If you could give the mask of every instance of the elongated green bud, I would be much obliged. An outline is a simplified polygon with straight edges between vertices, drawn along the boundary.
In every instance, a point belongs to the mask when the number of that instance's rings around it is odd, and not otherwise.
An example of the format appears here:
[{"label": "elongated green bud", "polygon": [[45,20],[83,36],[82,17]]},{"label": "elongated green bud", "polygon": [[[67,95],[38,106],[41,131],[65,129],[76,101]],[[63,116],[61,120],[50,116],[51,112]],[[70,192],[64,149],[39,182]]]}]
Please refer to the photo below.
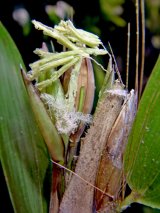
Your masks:
[{"label": "elongated green bud", "polygon": [[37,92],[32,84],[28,78],[24,70],[22,69],[21,69],[23,80],[29,96],[32,109],[35,115],[35,118],[40,129],[45,142],[47,146],[51,156],[51,158],[58,162],[62,164],[64,163],[64,146],[60,136],[57,131],[48,114],[45,108],[43,103],[40,98]]},{"label": "elongated green bud", "polygon": [[[76,110],[81,112],[84,114],[90,114],[93,106],[94,97],[95,89],[95,83],[93,70],[92,65],[90,59],[84,58],[81,65],[79,76],[77,84],[77,94],[75,102],[75,106]],[[75,133],[71,135],[71,140],[75,142],[78,142],[83,132],[85,127],[84,123],[80,123],[79,127]]]}]

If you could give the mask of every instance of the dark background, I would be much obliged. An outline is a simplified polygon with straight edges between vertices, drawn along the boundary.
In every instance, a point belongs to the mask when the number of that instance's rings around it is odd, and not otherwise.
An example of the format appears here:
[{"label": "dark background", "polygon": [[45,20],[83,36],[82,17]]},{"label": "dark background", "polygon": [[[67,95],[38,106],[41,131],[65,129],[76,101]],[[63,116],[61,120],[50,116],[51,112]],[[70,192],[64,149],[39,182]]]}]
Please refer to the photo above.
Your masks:
[{"label": "dark background", "polygon": [[[135,28],[135,10],[134,1],[130,0],[126,0],[120,5],[124,12],[119,15],[113,14],[113,17],[110,17],[103,13],[101,8],[103,7],[101,0],[90,1],[76,0],[65,1],[72,6],[75,12],[73,19],[74,24],[78,28],[82,28],[86,30],[98,33],[105,46],[108,47],[108,42],[110,42],[121,73],[125,80],[126,47],[127,43],[127,24],[124,26],[119,26],[122,24],[115,23],[113,19],[117,16],[120,16],[126,23],[131,22],[131,34],[130,57],[130,75],[129,84],[132,88],[134,84],[133,81],[135,74],[135,35],[136,37]],[[31,24],[30,27],[30,32],[25,36],[23,32],[23,28],[13,19],[13,11],[18,8],[25,8],[28,12],[30,16],[30,20],[35,19],[47,25],[52,26],[57,22],[57,19],[51,20],[45,11],[45,6],[49,4],[55,5],[57,1],[41,0],[37,1],[25,0],[18,1],[14,0],[2,0],[0,8],[0,19],[9,32],[16,44],[22,56],[26,66],[29,70],[29,63],[30,63],[37,59],[33,52],[36,47],[41,47],[42,41],[45,39],[41,32],[35,30]],[[152,42],[152,39],[154,36],[159,34],[160,29],[157,27],[152,28],[152,22],[148,27],[146,24],[146,38],[145,61],[144,78],[144,82],[146,82],[150,74],[155,63],[159,53],[159,49],[160,45],[154,46]],[[9,201],[9,197],[3,175],[2,174],[2,170],[0,167],[0,182],[2,187],[0,189],[0,213],[11,213],[13,212],[11,204]],[[142,205],[134,204],[124,212],[152,212],[154,211],[148,208],[144,209]],[[149,4],[148,9],[146,4],[146,20],[149,19],[151,23],[153,18],[150,11]],[[157,16],[157,20],[155,19],[153,20],[159,22],[159,16]],[[103,62],[105,67],[108,63]],[[154,212],[159,212],[156,210]]]},{"label": "dark background", "polygon": [[[109,41],[111,45],[121,72],[125,70],[126,55],[127,35],[127,26],[121,27],[113,22],[112,18],[108,17],[102,13],[100,6],[100,0],[91,1],[77,0],[69,0],[65,2],[68,2],[74,9],[75,13],[73,19],[74,23],[76,27],[85,29],[94,32],[98,31],[103,42],[106,47]],[[23,57],[26,66],[32,62],[36,59],[33,53],[33,51],[36,47],[40,47],[43,40],[43,36],[41,32],[36,31],[32,25],[31,30],[29,34],[26,36],[23,35],[22,28],[17,22],[13,20],[12,13],[17,8],[24,7],[29,13],[31,20],[35,19],[45,24],[52,26],[54,25],[54,22],[50,20],[45,10],[45,6],[49,4],[57,4],[55,0],[50,1],[48,0],[39,0],[38,2],[29,0],[3,0],[4,4],[0,8],[0,19],[7,29],[18,47]],[[127,22],[125,23],[131,22],[131,36],[130,59],[131,57],[130,66],[130,73],[134,72],[135,68],[135,12],[134,1],[130,0],[124,0],[124,3],[122,4],[123,12],[120,16]],[[158,56],[159,48],[154,47],[151,41],[153,36],[158,33],[160,29],[153,30],[146,27],[146,52],[145,71],[145,75],[148,77]],[[159,21],[159,17],[157,17],[157,24]],[[146,10],[146,15],[149,14]]]}]

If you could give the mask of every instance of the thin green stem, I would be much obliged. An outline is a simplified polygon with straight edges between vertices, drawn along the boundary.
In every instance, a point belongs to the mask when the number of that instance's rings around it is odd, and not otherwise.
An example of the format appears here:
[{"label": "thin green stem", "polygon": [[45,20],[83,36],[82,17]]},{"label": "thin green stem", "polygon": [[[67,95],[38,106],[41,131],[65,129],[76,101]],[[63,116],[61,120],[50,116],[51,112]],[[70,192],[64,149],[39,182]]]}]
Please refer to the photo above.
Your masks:
[{"label": "thin green stem", "polygon": [[121,203],[118,207],[118,212],[121,212],[131,205],[132,203],[136,202],[136,201],[139,196],[136,192],[132,191]]}]

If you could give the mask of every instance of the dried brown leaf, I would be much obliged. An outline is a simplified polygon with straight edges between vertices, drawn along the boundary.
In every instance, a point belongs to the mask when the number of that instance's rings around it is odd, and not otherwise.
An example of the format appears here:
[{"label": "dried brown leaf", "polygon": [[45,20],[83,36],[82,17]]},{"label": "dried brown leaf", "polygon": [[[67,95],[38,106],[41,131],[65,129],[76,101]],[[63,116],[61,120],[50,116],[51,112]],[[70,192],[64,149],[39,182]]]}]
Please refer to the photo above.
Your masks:
[{"label": "dried brown leaf", "polygon": [[[121,110],[122,105],[124,100],[124,97],[125,96],[110,92],[106,92],[102,99],[98,104],[95,114],[93,122],[86,136],[83,141],[83,145],[82,145],[79,158],[76,167],[75,171],[77,174],[88,182],[94,185],[95,181],[100,158],[111,130]],[[80,179],[73,175],[69,185],[64,194],[60,207],[60,212],[63,213],[73,212],[80,213],[85,212],[90,213],[92,212],[93,204],[94,187],[92,187]]]}]

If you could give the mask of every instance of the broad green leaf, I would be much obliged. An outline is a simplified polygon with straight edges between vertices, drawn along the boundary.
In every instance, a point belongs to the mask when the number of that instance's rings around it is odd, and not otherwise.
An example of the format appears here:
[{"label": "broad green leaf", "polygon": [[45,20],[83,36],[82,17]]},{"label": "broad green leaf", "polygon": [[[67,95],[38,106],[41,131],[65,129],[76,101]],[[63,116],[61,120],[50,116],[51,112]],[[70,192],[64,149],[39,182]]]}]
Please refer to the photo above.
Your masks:
[{"label": "broad green leaf", "polygon": [[138,111],[133,127],[129,140],[129,143],[126,150],[124,163],[127,180],[127,182],[132,190],[131,195],[124,200],[124,204],[131,202],[136,202],[144,204],[154,208],[160,208],[160,57],[159,57],[151,75],[144,92],[139,105]]},{"label": "broad green leaf", "polygon": [[47,212],[48,207],[49,191],[47,193],[49,177],[50,163],[47,149],[37,126],[30,106],[28,97],[22,78],[20,71],[20,64],[24,65],[21,57],[14,43],[2,24],[0,24],[0,97],[0,158],[2,166],[9,192],[14,209],[15,212],[26,213],[38,213]]}]

